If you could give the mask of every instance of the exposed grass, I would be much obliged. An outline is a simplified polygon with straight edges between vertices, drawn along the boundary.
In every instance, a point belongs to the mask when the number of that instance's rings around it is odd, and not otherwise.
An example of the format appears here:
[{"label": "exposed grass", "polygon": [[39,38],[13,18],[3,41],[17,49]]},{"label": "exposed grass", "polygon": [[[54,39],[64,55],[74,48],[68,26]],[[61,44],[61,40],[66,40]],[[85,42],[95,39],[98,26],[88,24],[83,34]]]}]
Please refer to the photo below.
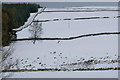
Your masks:
[{"label": "exposed grass", "polygon": [[80,65],[89,64],[94,65],[99,64],[103,64],[107,63],[107,64],[120,63],[120,60],[86,60],[88,61],[78,62],[67,64],[63,64],[60,66],[70,65],[68,66],[73,65]]},{"label": "exposed grass", "polygon": [[[34,58],[36,59],[32,61],[31,62],[30,64],[29,59],[29,58],[19,60],[19,64],[23,65],[19,68],[15,68],[15,67],[8,69],[4,69],[3,72],[27,72],[25,71],[29,72],[33,71],[31,72],[38,71],[99,71],[103,70],[101,71],[110,70],[120,70],[120,68],[118,68],[116,64],[115,65],[114,67],[114,64],[115,63],[119,63],[120,63],[119,56],[117,57],[116,53],[115,55],[115,59],[112,59],[112,57],[108,55],[104,57],[90,57],[88,60],[82,57],[82,58],[77,59],[73,62],[70,61],[70,63],[68,59],[68,61],[63,61],[61,64],[61,62],[57,65],[60,67],[54,67],[52,66],[51,68],[51,65],[47,65],[47,64],[40,61],[40,57]],[[59,57],[56,56],[56,58],[54,58],[54,55],[53,58],[56,59],[60,59],[58,58],[63,59],[67,59],[69,57],[64,57],[62,58],[58,55]],[[98,67],[95,67],[100,65],[102,64],[103,66],[105,65],[103,64],[108,65],[108,67],[106,66],[107,67],[102,67],[101,65],[98,69]],[[58,53],[55,52],[49,54],[53,55],[58,54]],[[39,67],[34,65],[34,61],[39,65]],[[111,68],[110,66],[109,68],[109,64],[112,65],[113,65]],[[61,55],[62,57],[62,54]]]}]

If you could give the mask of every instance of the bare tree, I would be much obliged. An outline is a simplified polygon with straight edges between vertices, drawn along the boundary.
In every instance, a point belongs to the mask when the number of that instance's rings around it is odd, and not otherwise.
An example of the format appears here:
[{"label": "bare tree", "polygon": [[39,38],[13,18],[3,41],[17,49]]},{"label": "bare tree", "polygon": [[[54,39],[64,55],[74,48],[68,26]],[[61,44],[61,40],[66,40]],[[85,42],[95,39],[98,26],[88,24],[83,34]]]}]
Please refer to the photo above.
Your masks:
[{"label": "bare tree", "polygon": [[[10,57],[14,50],[15,49],[11,46],[10,46],[6,48],[5,47],[0,49],[2,52],[2,60],[0,61],[1,69],[3,70],[7,70],[5,71],[12,69],[14,67],[15,69],[15,66],[18,70],[19,68],[19,60],[17,59],[13,61]],[[2,77],[4,78],[9,77],[14,73],[8,73],[10,74],[6,73],[3,73]]]},{"label": "bare tree", "polygon": [[34,38],[33,44],[35,44],[36,40],[34,39],[39,38],[40,38],[42,33],[42,23],[40,22],[33,22],[33,24],[31,25],[29,30],[31,34],[31,38]]}]

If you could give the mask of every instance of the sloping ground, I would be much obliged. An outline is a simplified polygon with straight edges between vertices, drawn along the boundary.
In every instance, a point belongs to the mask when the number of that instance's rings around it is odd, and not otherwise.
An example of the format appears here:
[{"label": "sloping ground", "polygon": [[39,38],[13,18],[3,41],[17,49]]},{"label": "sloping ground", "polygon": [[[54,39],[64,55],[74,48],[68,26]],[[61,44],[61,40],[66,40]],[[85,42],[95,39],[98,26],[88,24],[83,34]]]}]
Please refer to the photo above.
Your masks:
[{"label": "sloping ground", "polygon": [[94,7],[86,6],[88,7],[67,7],[63,9],[64,8],[57,8],[59,9],[55,8],[47,9],[43,12],[48,12],[46,13],[51,12],[92,12],[105,11],[118,11],[120,10],[116,7],[106,7],[108,6],[104,7],[100,7],[102,6],[96,7],[92,6]]},{"label": "sloping ground", "polygon": [[[33,44],[32,40],[26,41],[15,41],[13,54],[8,58],[8,61],[15,61],[17,58],[19,62],[16,66],[10,68],[10,70],[5,70],[3,71],[7,73],[7,71],[12,73],[13,75],[9,77],[26,78],[39,78],[44,77],[48,78],[58,77],[56,78],[71,77],[81,78],[86,77],[96,77],[98,78],[103,77],[107,78],[108,77],[117,78],[118,76],[117,64],[118,64],[118,35],[102,35],[100,36],[88,37],[80,39],[76,39],[67,41],[59,40],[42,40],[38,41],[37,40],[35,44]],[[118,18],[114,18],[114,16],[118,16],[117,11],[113,11],[107,12],[109,11],[105,11],[103,12],[76,12],[78,13],[73,12],[69,13],[65,12],[61,13],[56,12],[50,13],[44,13],[37,15],[38,16],[34,19],[37,20],[56,19],[54,18],[60,19],[80,17],[91,17],[100,16],[100,17],[104,16],[112,17],[110,18],[98,19],[90,20],[92,19],[79,21],[72,20],[68,21],[48,22],[43,22],[42,25],[43,30],[42,31],[43,33],[40,38],[53,38],[57,37],[64,38],[74,36],[78,36],[83,34],[87,34],[107,32],[118,32]],[[25,28],[21,31],[17,32],[18,38],[16,39],[28,38],[32,37],[29,31],[29,30],[31,26]],[[92,71],[89,70],[91,69]],[[96,70],[98,71],[93,71]]]},{"label": "sloping ground", "polygon": [[31,25],[34,20],[38,14],[42,13],[43,12],[45,8],[41,8],[37,10],[39,11],[35,13],[31,13],[31,16],[28,18],[27,23],[26,21],[24,25],[19,27],[20,28],[12,29],[15,31],[20,31],[24,29],[25,28],[26,28]]},{"label": "sloping ground", "polygon": [[2,45],[5,46],[9,45],[9,44],[11,41],[11,35],[15,35],[15,33],[16,32],[12,31],[12,29],[17,28],[24,24],[24,22],[26,22],[28,17],[30,16],[30,13],[36,12],[39,10],[37,9],[41,7],[40,6],[36,4],[32,4],[31,2],[31,4],[25,3],[21,4],[23,3],[17,4],[7,4],[3,3],[2,6]]}]

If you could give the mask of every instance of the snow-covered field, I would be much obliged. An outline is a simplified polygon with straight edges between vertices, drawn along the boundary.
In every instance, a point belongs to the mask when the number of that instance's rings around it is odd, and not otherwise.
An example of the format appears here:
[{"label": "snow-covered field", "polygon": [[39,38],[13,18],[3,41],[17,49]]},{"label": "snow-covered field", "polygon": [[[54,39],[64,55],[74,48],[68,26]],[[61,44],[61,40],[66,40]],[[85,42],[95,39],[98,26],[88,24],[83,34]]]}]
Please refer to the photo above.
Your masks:
[{"label": "snow-covered field", "polygon": [[[104,71],[72,71],[74,69],[85,68],[111,68],[117,67],[117,63],[101,62],[97,64],[92,63],[90,64],[83,64],[85,60],[86,61],[91,60],[103,61],[107,60],[109,61],[113,60],[117,60],[118,52],[118,35],[104,35],[100,36],[89,37],[73,40],[66,40],[68,41],[62,40],[51,40],[37,41],[34,45],[32,41],[17,41],[13,44],[14,50],[11,56],[10,57],[13,61],[17,59],[19,60],[19,69],[43,69],[50,68],[65,69],[72,70],[70,71],[48,71],[28,72],[16,72],[11,76],[9,77],[16,78],[32,78],[30,77],[37,78],[45,78],[43,77],[50,78],[54,78],[52,77],[59,78],[85,78],[83,77],[92,78],[117,78],[118,76],[118,71],[112,70]],[[114,18],[118,16],[118,12],[116,11],[97,11],[93,12],[45,12],[38,14],[35,20],[43,20],[50,19],[48,20],[57,19],[73,18],[80,17],[78,18],[93,17],[108,17],[110,18],[105,18],[82,20],[74,20],[64,21],[64,20],[53,22],[43,22],[42,25],[42,32],[41,37],[44,38],[52,38],[78,36],[84,34],[94,33],[103,32],[117,32],[118,30],[118,18]],[[30,27],[30,26],[17,33],[17,37],[18,39],[31,37],[31,35],[29,31]],[[77,8],[73,7],[75,8],[66,8],[62,10],[73,10],[71,9],[80,10],[101,10],[101,8],[83,8]],[[47,8],[46,7],[45,11],[55,10],[57,9]],[[102,9],[106,10],[109,8],[103,8]],[[117,8],[112,8],[108,10],[114,9],[115,10]]]}]

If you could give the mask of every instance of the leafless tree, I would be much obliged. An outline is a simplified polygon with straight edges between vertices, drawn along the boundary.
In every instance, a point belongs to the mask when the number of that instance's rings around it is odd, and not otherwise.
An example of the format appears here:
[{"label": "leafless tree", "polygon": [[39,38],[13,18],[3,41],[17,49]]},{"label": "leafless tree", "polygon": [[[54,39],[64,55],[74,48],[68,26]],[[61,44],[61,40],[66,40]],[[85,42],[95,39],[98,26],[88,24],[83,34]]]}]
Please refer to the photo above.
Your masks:
[{"label": "leafless tree", "polygon": [[[0,62],[1,68],[3,70],[7,70],[5,71],[12,69],[13,67],[17,67],[15,68],[19,69],[19,60],[17,59],[13,61],[10,57],[14,50],[15,49],[11,46],[10,46],[6,48],[5,47],[0,49],[1,52],[2,50],[2,58]],[[14,73],[8,73],[10,74],[6,73],[3,73],[2,76],[4,78],[9,77]]]},{"label": "leafless tree", "polygon": [[29,30],[31,34],[31,38],[34,38],[33,44],[35,44],[36,40],[36,38],[40,38],[42,33],[42,23],[40,22],[33,22],[33,24],[31,25]]}]

